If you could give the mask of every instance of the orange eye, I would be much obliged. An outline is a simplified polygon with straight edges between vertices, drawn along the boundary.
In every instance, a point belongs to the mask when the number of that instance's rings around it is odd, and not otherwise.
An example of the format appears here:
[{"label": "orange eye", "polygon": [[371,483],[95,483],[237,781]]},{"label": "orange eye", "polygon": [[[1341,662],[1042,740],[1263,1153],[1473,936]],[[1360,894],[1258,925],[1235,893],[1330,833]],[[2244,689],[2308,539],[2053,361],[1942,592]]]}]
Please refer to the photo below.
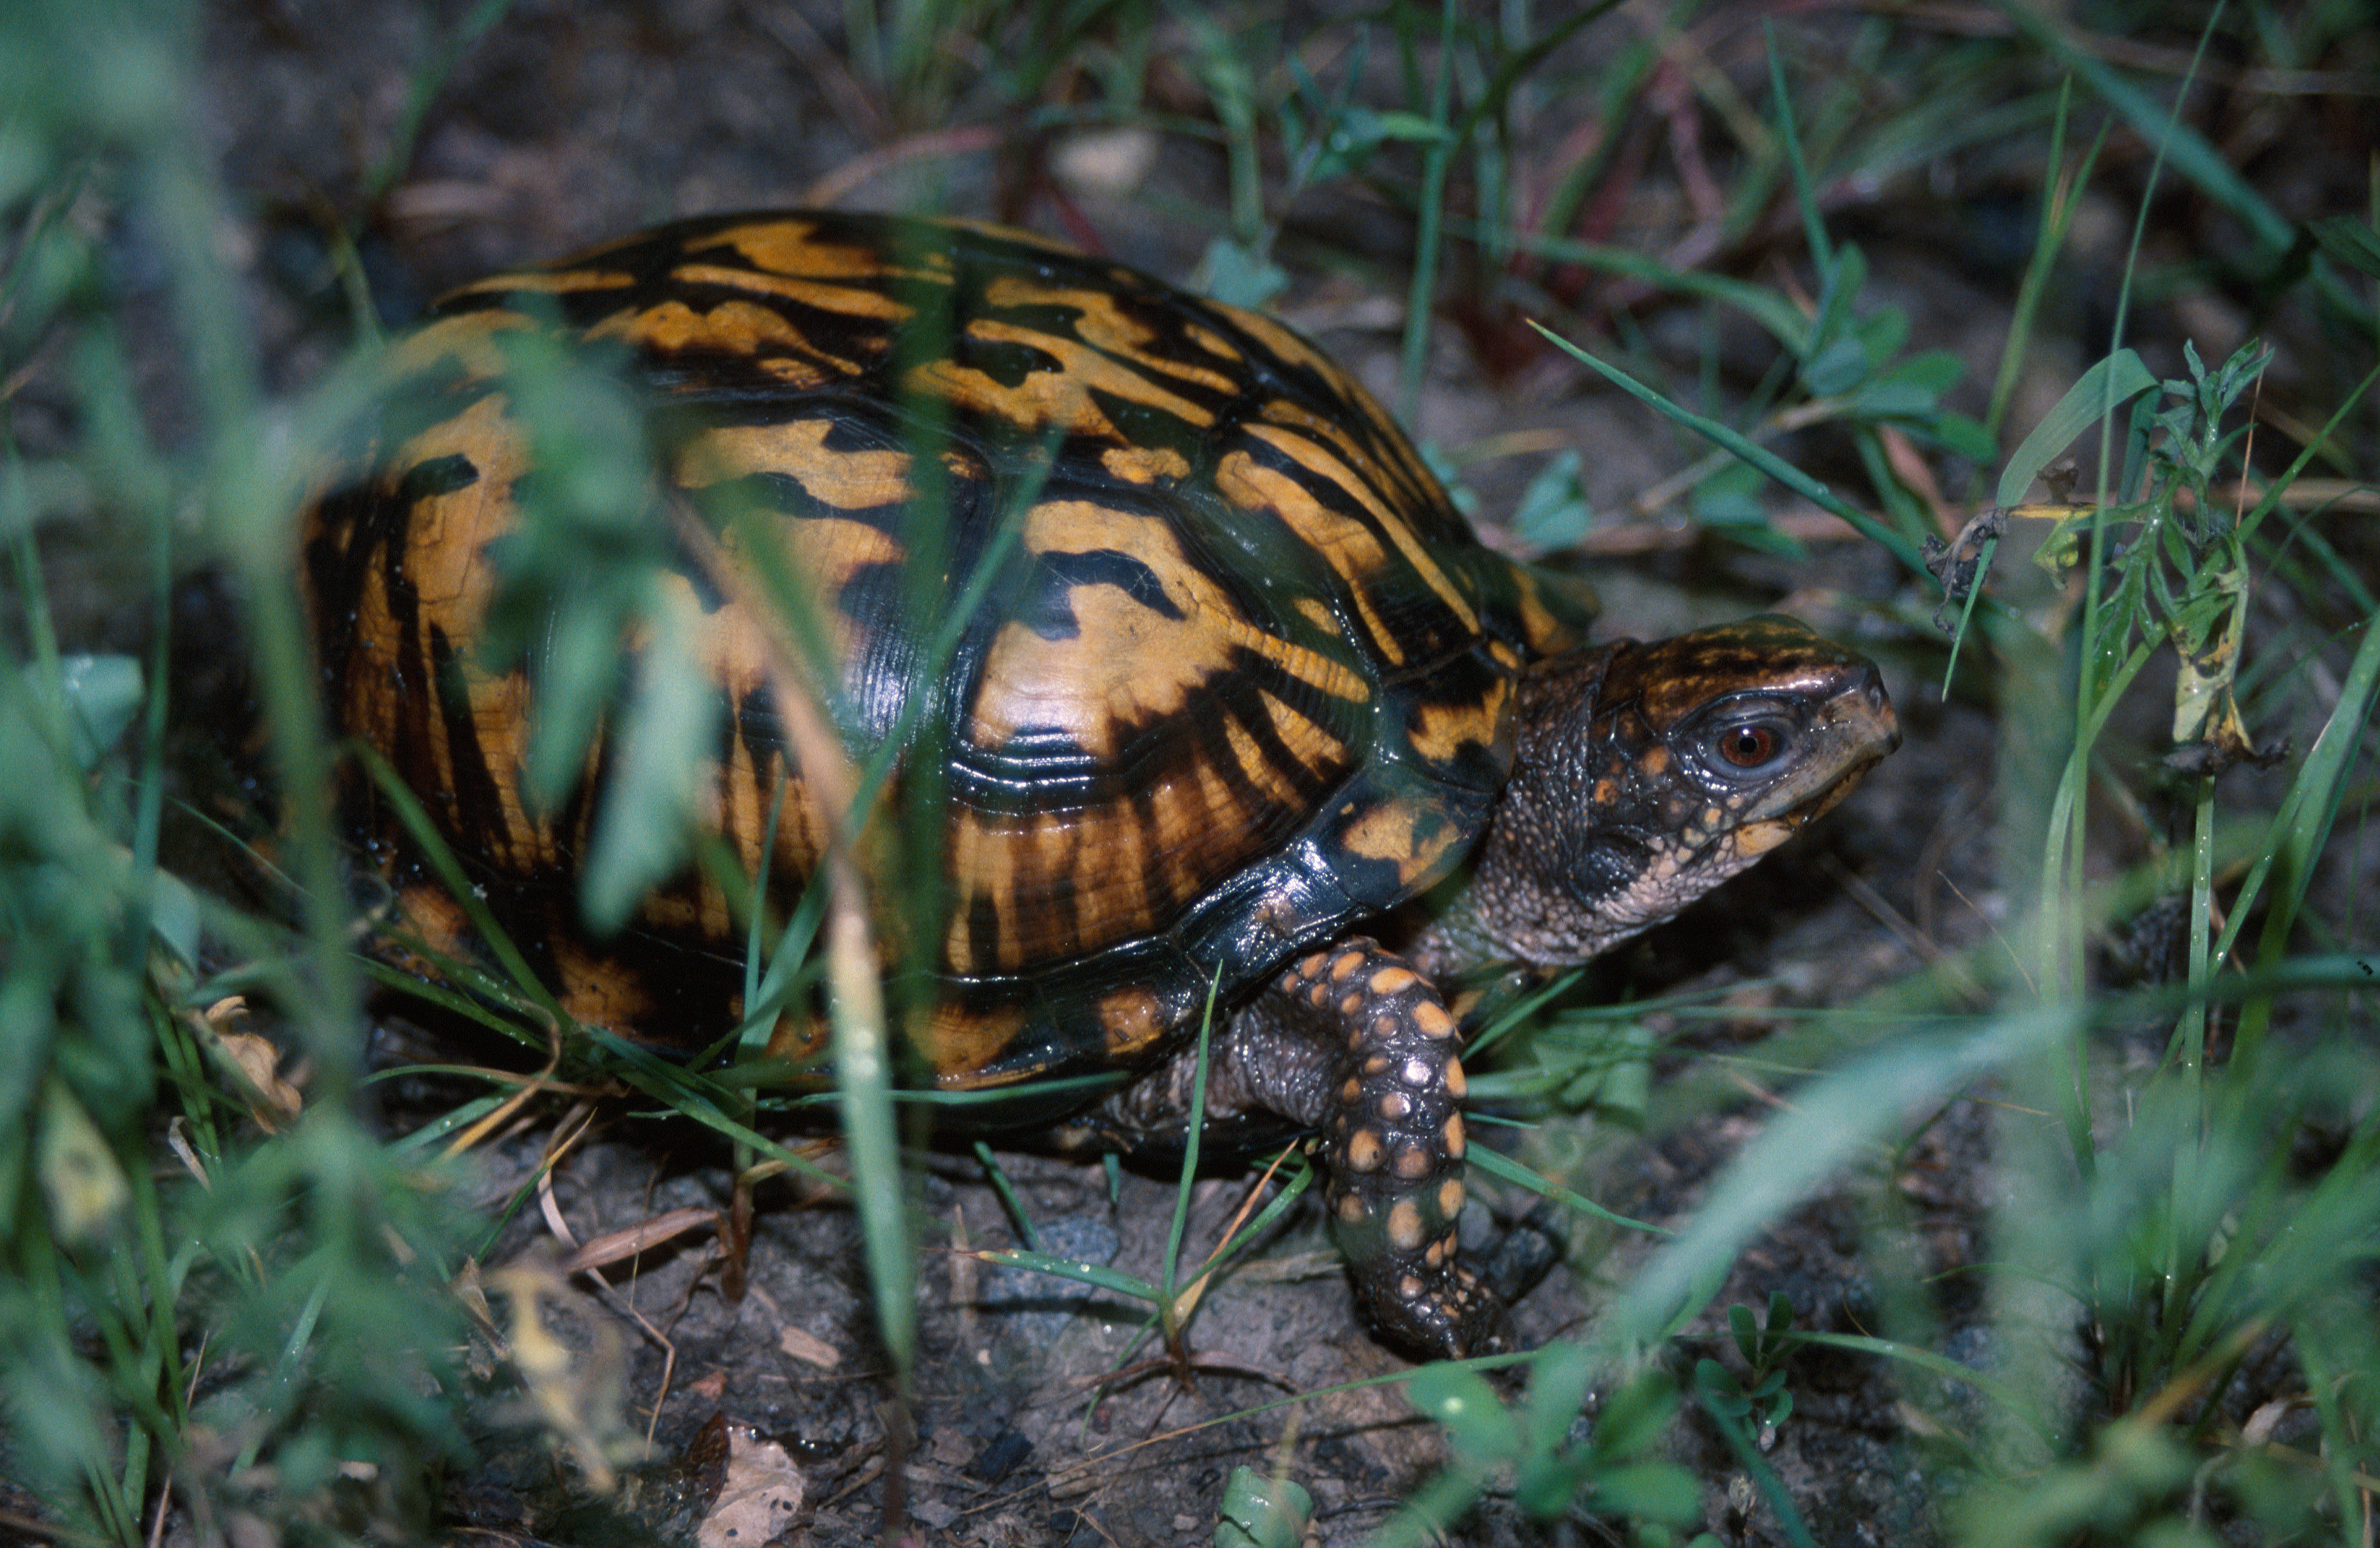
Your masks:
[{"label": "orange eye", "polygon": [[1763,725],[1752,724],[1731,728],[1721,735],[1717,747],[1720,756],[1732,766],[1741,768],[1756,768],[1773,759],[1781,748],[1781,738],[1774,728]]}]

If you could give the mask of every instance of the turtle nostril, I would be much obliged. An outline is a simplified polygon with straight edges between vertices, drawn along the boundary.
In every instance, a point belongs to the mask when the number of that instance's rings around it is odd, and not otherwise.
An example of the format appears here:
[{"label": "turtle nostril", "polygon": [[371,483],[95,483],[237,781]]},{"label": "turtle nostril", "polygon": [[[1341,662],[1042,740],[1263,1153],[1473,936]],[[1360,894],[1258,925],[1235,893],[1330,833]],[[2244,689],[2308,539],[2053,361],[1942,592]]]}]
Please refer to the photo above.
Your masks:
[{"label": "turtle nostril", "polygon": [[1889,697],[1879,671],[1873,663],[1868,663],[1858,690],[1872,708],[1881,715],[1889,716],[1892,712]]},{"label": "turtle nostril", "polygon": [[1886,742],[1885,752],[1889,752],[1899,747],[1901,742],[1901,731],[1880,673],[1871,663],[1858,690],[1860,696],[1864,699],[1876,721],[1885,732]]}]

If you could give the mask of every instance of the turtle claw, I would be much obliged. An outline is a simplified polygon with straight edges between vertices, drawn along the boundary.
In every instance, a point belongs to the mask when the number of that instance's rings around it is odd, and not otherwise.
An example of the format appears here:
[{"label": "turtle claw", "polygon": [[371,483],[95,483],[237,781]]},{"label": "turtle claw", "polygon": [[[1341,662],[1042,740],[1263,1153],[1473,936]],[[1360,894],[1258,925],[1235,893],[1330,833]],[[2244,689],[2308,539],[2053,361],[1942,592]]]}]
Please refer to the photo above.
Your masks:
[{"label": "turtle claw", "polygon": [[1430,1359],[1461,1360],[1508,1353],[1517,1348],[1504,1300],[1469,1271],[1455,1266],[1435,1285],[1423,1285],[1416,1296],[1366,1294],[1363,1278],[1357,1277],[1358,1300],[1369,1321],[1384,1338],[1401,1348]]}]

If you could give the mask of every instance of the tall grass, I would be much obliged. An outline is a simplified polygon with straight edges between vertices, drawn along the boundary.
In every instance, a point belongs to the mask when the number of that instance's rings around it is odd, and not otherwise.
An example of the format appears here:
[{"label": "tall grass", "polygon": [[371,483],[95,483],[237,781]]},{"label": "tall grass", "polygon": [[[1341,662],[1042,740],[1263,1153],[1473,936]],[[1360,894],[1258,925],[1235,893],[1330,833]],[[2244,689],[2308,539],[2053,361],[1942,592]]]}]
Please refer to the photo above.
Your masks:
[{"label": "tall grass", "polygon": [[[355,1116],[357,976],[320,803],[292,800],[288,854],[315,907],[296,934],[224,909],[160,865],[165,755],[166,582],[186,546],[226,559],[249,581],[277,760],[288,791],[323,790],[327,766],[287,582],[290,520],[325,419],[353,391],[337,378],[308,402],[268,413],[230,275],[205,239],[227,216],[184,116],[188,18],[143,7],[14,6],[0,65],[0,201],[7,212],[7,266],[0,286],[9,381],[1,518],[14,597],[0,677],[0,1056],[7,1070],[0,1215],[7,1469],[74,1529],[111,1542],[138,1542],[168,1499],[215,1532],[250,1513],[278,1518],[301,1500],[331,1522],[418,1518],[426,1466],[466,1454],[454,1420],[464,1317],[440,1284],[457,1247],[436,1173],[365,1132]],[[60,645],[38,536],[102,522],[121,535],[116,609],[147,610],[158,631],[141,656],[73,654]],[[136,392],[128,248],[104,212],[132,212],[156,240],[158,297],[175,333],[188,435],[161,443]],[[312,1069],[306,1101],[294,1112],[266,1047],[240,1026],[239,996],[293,1029]],[[17,394],[35,376],[58,384],[70,436],[21,437]],[[227,975],[216,969],[223,941],[241,942],[245,961]]]}]

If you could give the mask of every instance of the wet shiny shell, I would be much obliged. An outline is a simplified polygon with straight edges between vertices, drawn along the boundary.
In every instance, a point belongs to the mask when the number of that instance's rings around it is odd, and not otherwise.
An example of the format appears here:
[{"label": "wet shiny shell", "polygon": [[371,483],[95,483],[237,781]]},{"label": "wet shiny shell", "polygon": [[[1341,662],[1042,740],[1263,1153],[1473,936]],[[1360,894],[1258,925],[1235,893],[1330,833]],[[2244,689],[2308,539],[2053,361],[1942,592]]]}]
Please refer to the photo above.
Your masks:
[{"label": "wet shiny shell", "polygon": [[[331,705],[340,728],[383,750],[425,804],[496,916],[572,1014],[661,1045],[708,1046],[740,1019],[744,934],[724,894],[693,870],[650,897],[624,933],[597,940],[580,925],[575,887],[595,804],[587,788],[540,821],[519,794],[534,692],[525,671],[492,671],[479,651],[531,454],[506,377],[506,340],[534,333],[619,355],[658,453],[652,514],[756,511],[814,599],[842,671],[826,707],[855,758],[906,725],[906,757],[940,760],[943,923],[933,1014],[917,1051],[934,1080],[957,1086],[1136,1066],[1177,1045],[1219,980],[1225,999],[1257,986],[1293,954],[1440,879],[1474,840],[1510,767],[1509,713],[1525,660],[1569,643],[1580,619],[1475,540],[1408,442],[1372,398],[1305,341],[1271,320],[1192,296],[1125,267],[990,228],[824,213],[692,220],[455,293],[395,354],[414,417],[391,419],[365,473],[322,499],[307,521],[304,569]],[[792,753],[763,659],[783,627],[745,592],[726,594],[675,546],[727,729],[707,793],[717,828],[748,869],[771,855],[781,911],[809,883],[829,824]],[[344,795],[416,926],[444,949],[471,949],[468,927],[365,780]],[[925,662],[926,640],[987,563],[998,564],[947,662]],[[784,1052],[815,1048],[815,1009],[797,1005],[779,1025]],[[945,522],[917,495],[920,452],[939,458]],[[900,877],[874,876],[879,919],[895,939]],[[941,555],[922,621],[915,554]],[[781,774],[791,783],[773,845],[764,831]]]}]

